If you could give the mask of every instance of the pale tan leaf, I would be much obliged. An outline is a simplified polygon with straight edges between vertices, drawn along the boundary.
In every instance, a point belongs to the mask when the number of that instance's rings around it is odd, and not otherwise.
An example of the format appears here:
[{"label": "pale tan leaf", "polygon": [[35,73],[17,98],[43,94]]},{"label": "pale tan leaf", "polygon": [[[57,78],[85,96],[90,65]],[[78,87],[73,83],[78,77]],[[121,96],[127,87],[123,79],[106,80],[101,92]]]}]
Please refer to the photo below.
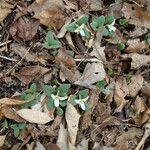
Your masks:
[{"label": "pale tan leaf", "polygon": [[147,83],[146,85],[142,87],[142,92],[147,95],[150,96],[150,83]]},{"label": "pale tan leaf", "polygon": [[28,101],[19,100],[8,98],[3,98],[1,99],[0,100],[0,104],[11,105],[21,105],[27,103]]},{"label": "pale tan leaf", "polygon": [[102,7],[103,5],[103,1],[101,0],[91,0],[90,5],[90,11],[99,11],[103,9]]},{"label": "pale tan leaf", "polygon": [[39,111],[28,109],[22,109],[18,111],[15,112],[24,119],[28,121],[28,122],[40,124],[45,124],[53,120],[52,118],[51,118],[45,113]]},{"label": "pale tan leaf", "polygon": [[75,150],[88,150],[88,143],[89,139],[83,139],[79,144],[78,146],[77,144],[77,149]]},{"label": "pale tan leaf", "polygon": [[141,67],[142,66],[144,66],[148,64],[149,62],[150,64],[150,56],[148,55],[133,53],[129,54],[125,54],[121,56],[124,58],[131,58],[132,60],[131,65],[131,69],[137,69]]},{"label": "pale tan leaf", "polygon": [[35,146],[34,150],[46,150],[44,146],[38,141],[36,143],[36,148]]},{"label": "pale tan leaf", "polygon": [[128,85],[129,93],[128,95],[132,97],[135,97],[141,89],[143,85],[144,81],[143,77],[140,75],[135,75],[133,76],[132,76],[130,84]]},{"label": "pale tan leaf", "polygon": [[4,144],[4,140],[5,142],[6,135],[1,135],[0,138],[0,146],[1,148]]},{"label": "pale tan leaf", "polygon": [[68,139],[67,128],[66,130],[62,124],[60,124],[60,127],[57,141],[57,145],[59,146],[60,150],[69,150],[68,143]]},{"label": "pale tan leaf", "polygon": [[80,116],[74,106],[70,103],[68,103],[67,106],[66,110],[65,117],[67,123],[67,127],[70,141],[69,144],[69,150],[70,150],[70,147],[74,147],[75,145],[76,139],[78,128],[78,127]]}]

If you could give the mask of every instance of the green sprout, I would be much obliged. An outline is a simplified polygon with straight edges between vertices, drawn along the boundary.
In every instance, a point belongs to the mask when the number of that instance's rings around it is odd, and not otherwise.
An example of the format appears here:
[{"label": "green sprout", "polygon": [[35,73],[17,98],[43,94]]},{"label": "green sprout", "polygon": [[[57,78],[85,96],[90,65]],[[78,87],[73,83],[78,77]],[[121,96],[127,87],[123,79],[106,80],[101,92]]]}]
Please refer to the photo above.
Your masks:
[{"label": "green sprout", "polygon": [[100,89],[103,94],[108,95],[110,91],[109,90],[106,86],[106,81],[104,80],[102,80],[97,83],[97,87]]},{"label": "green sprout", "polygon": [[76,95],[71,96],[70,101],[71,104],[75,106],[75,105],[79,105],[80,108],[84,111],[88,111],[89,109],[89,104],[87,102],[89,98],[89,90],[86,89],[84,90],[79,91]]},{"label": "green sprout", "polygon": [[46,36],[46,40],[44,44],[44,48],[51,49],[56,49],[61,47],[61,42],[55,39],[54,40],[53,32],[52,31],[48,31],[48,32]]},{"label": "green sprout", "polygon": [[126,25],[128,21],[125,19],[119,19],[119,23],[121,26],[125,26]]},{"label": "green sprout", "polygon": [[125,49],[125,44],[123,43],[118,43],[118,45],[117,45],[119,50],[121,50],[121,51]]},{"label": "green sprout", "polygon": [[19,123],[21,124],[14,124],[10,126],[13,130],[13,133],[15,137],[18,137],[21,131],[26,129],[27,127],[28,126],[24,123]]},{"label": "green sprout", "polygon": [[43,88],[45,94],[48,98],[47,102],[47,106],[48,110],[50,110],[54,108],[56,108],[57,112],[58,115],[62,115],[63,114],[63,110],[62,107],[65,107],[67,105],[68,93],[68,92],[70,88],[70,84],[63,84],[61,85],[57,88],[53,88],[52,86],[48,85],[44,85]]},{"label": "green sprout", "polygon": [[66,27],[67,31],[72,32],[70,33],[75,33],[79,34],[83,37],[88,38],[86,39],[90,38],[90,34],[86,28],[86,24],[88,23],[88,18],[90,17],[87,16],[85,16],[81,18],[77,21],[75,21],[70,24]]}]

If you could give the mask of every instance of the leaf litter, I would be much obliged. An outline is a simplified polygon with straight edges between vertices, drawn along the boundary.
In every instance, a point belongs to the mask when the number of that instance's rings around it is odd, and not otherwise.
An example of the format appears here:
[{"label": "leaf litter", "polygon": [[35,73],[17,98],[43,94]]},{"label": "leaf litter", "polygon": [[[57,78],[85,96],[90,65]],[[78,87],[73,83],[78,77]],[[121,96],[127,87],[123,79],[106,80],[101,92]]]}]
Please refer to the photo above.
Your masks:
[{"label": "leaf litter", "polygon": [[149,31],[150,25],[150,4],[148,0],[143,1],[135,0],[136,1],[118,0],[107,1],[99,0],[48,0],[14,1],[2,0],[0,4],[0,75],[0,128],[1,126],[0,146],[2,149],[43,150],[49,149],[74,150],[131,150],[149,149],[149,142],[150,129],[149,125],[150,115],[149,99],[150,93],[150,80],[149,76],[150,54],[149,48],[150,42],[150,35]]}]

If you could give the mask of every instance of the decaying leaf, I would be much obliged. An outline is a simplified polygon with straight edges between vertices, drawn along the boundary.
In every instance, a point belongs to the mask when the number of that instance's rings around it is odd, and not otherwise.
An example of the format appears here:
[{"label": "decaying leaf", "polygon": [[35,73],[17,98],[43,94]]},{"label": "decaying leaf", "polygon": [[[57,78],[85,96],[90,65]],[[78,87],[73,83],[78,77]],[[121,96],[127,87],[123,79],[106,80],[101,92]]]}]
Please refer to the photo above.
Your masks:
[{"label": "decaying leaf", "polygon": [[121,112],[123,108],[128,102],[128,101],[124,99],[127,94],[129,94],[129,91],[125,78],[120,78],[118,79],[117,79],[115,87],[114,100],[117,106],[116,110],[114,111],[117,112]]},{"label": "decaying leaf", "polygon": [[133,139],[137,137],[138,138],[142,136],[142,134],[143,134],[141,129],[135,128],[131,128],[126,132],[122,133],[121,135],[117,137],[116,142],[116,146],[117,144],[116,148],[119,150],[125,150],[129,148],[127,142],[128,142]]},{"label": "decaying leaf", "polygon": [[6,135],[1,135],[0,138],[0,146],[1,148],[4,144],[4,140],[5,142]]},{"label": "decaying leaf", "polygon": [[28,122],[40,124],[45,124],[53,120],[53,119],[49,117],[46,113],[30,109],[22,109],[18,111],[15,112],[24,119],[28,121]]},{"label": "decaying leaf", "polygon": [[0,16],[0,21],[1,23],[10,12],[11,14],[11,10],[13,7],[14,6],[8,3],[9,1],[8,2],[5,0],[1,0],[0,5],[0,13],[1,11]]},{"label": "decaying leaf", "polygon": [[39,20],[33,18],[29,19],[20,17],[20,18],[13,23],[10,29],[10,32],[12,36],[15,40],[19,42],[22,41],[28,41],[32,39],[35,35],[37,33],[37,29],[38,29],[40,23]]},{"label": "decaying leaf", "polygon": [[79,77],[79,80],[73,83],[75,84],[90,88],[94,88],[95,87],[91,85],[93,84],[104,79],[106,75],[103,64],[99,62],[97,63],[87,63],[87,64],[81,77],[80,79]]},{"label": "decaying leaf", "polygon": [[68,137],[67,128],[66,130],[62,124],[60,124],[60,127],[57,141],[57,145],[59,146],[60,150],[69,150],[68,143]]},{"label": "decaying leaf", "polygon": [[34,16],[32,17],[39,19],[41,24],[42,24],[48,27],[52,27],[58,29],[60,29],[64,23],[65,21],[65,15],[63,11],[64,7],[63,1],[61,0],[42,0],[39,2],[40,1],[36,1],[30,5],[27,9],[28,12],[34,12]]},{"label": "decaying leaf", "polygon": [[129,93],[128,95],[132,97],[135,97],[141,89],[143,85],[144,80],[142,76],[140,75],[135,75],[133,76],[132,76],[130,84],[128,85]]},{"label": "decaying leaf", "polygon": [[67,126],[69,137],[69,149],[73,148],[74,147],[75,147],[76,138],[78,129],[78,127],[80,116],[74,106],[70,103],[68,103],[67,106],[65,116],[67,124]]},{"label": "decaying leaf", "polygon": [[123,6],[122,10],[126,18],[129,22],[130,24],[134,24],[136,26],[150,28],[150,11],[144,11],[143,8],[135,4],[124,3]]},{"label": "decaying leaf", "polygon": [[148,49],[149,46],[146,41],[141,41],[138,39],[131,39],[133,40],[128,40],[127,43],[127,45],[129,45],[125,50],[126,52],[131,53],[137,52],[138,53],[142,52],[142,50],[147,49]]},{"label": "decaying leaf", "polygon": [[148,83],[142,87],[142,92],[148,96],[150,96],[150,83]]},{"label": "decaying leaf", "polygon": [[90,11],[98,11],[102,10],[103,6],[103,1],[101,0],[90,0]]},{"label": "decaying leaf", "polygon": [[0,99],[0,104],[9,105],[21,105],[28,102],[20,100],[19,100],[8,98],[4,98]]},{"label": "decaying leaf", "polygon": [[137,69],[141,67],[142,66],[144,66],[148,64],[149,62],[150,64],[150,56],[148,55],[133,53],[129,54],[125,54],[121,56],[124,58],[131,58],[132,60],[131,65],[131,69]]},{"label": "decaying leaf", "polygon": [[34,150],[46,150],[44,146],[38,141],[36,143],[36,148],[35,146]]},{"label": "decaying leaf", "polygon": [[77,149],[75,150],[88,150],[89,149],[88,146],[89,139],[83,139],[79,144],[78,146],[77,144]]}]

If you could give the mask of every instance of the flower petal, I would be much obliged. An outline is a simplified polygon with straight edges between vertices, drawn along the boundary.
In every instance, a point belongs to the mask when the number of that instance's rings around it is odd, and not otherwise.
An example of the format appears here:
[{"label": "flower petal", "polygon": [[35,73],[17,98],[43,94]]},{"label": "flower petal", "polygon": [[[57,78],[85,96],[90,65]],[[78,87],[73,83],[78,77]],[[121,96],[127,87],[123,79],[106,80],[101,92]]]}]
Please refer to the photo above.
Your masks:
[{"label": "flower petal", "polygon": [[77,102],[75,103],[78,104],[81,102],[77,99],[73,101]]},{"label": "flower petal", "polygon": [[59,107],[59,100],[54,100],[54,103],[55,107]]},{"label": "flower petal", "polygon": [[82,109],[83,110],[87,109],[86,108],[84,103],[80,103],[80,105]]},{"label": "flower petal", "polygon": [[80,34],[81,36],[85,36],[84,30],[82,29],[80,29]]},{"label": "flower petal", "polygon": [[84,102],[88,100],[89,98],[89,96],[88,96],[82,100],[84,101]]},{"label": "flower petal", "polygon": [[57,96],[53,94],[51,94],[52,99],[55,100]]},{"label": "flower petal", "polygon": [[59,100],[65,100],[69,97],[67,96],[63,96],[65,97],[59,97]]}]

